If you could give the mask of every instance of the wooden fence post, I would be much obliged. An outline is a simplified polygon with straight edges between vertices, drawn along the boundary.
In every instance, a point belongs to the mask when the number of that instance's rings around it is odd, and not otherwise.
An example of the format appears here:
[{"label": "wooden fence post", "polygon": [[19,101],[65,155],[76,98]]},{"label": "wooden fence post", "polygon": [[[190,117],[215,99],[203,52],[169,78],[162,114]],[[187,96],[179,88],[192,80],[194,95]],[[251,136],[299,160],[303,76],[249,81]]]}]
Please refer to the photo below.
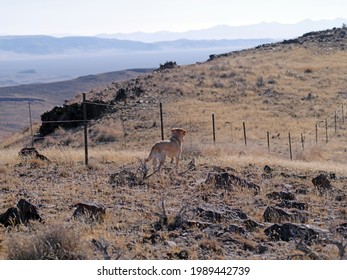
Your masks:
[{"label": "wooden fence post", "polygon": [[243,126],[244,138],[245,146],[247,146],[247,140],[246,129],[245,122],[243,122]]},{"label": "wooden fence post", "polygon": [[29,103],[28,101],[29,113],[30,124],[31,140],[31,147],[34,147],[34,139],[33,135],[32,120],[31,105],[30,101]]},{"label": "wooden fence post", "polygon": [[318,144],[318,124],[316,124],[315,127],[315,132],[316,140],[316,144]]},{"label": "wooden fence post", "polygon": [[163,111],[162,104],[160,101],[160,115],[161,131],[161,139],[164,140],[164,131],[163,116]]},{"label": "wooden fence post", "polygon": [[342,103],[342,121],[344,125],[344,119],[345,121],[344,114],[344,106]]},{"label": "wooden fence post", "polygon": [[328,122],[326,117],[325,122],[326,136],[326,143],[328,143]]},{"label": "wooden fence post", "polygon": [[267,139],[268,153],[270,153],[270,142],[269,131],[267,131]]},{"label": "wooden fence post", "polygon": [[213,142],[215,145],[216,140],[215,133],[215,117],[213,112],[212,115],[212,122],[213,136]]},{"label": "wooden fence post", "polygon": [[87,94],[83,93],[83,112],[84,130],[84,138],[85,156],[85,165],[88,165],[88,138],[87,134],[88,124],[87,116],[86,99],[86,95]]},{"label": "wooden fence post", "polygon": [[290,156],[290,160],[292,160],[292,149],[291,140],[291,136],[289,132],[289,148]]},{"label": "wooden fence post", "polygon": [[302,132],[301,134],[301,139],[302,149],[304,152],[304,137]]}]

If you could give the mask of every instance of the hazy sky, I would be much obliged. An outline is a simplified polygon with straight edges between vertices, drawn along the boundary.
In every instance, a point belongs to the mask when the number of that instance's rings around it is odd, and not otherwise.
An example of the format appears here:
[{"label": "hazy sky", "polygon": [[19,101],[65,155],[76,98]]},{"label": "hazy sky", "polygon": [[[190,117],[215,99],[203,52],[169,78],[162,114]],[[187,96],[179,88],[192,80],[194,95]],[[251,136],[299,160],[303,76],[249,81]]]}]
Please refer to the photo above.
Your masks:
[{"label": "hazy sky", "polygon": [[138,31],[149,32],[162,31],[183,31],[206,28],[221,24],[232,25],[230,26],[258,23],[264,21],[269,22],[276,21],[282,23],[294,23],[306,19],[333,19],[338,17],[347,18],[347,0],[341,0],[0,0],[0,35],[20,35],[37,34],[60,35],[93,35],[101,33],[128,33]]}]

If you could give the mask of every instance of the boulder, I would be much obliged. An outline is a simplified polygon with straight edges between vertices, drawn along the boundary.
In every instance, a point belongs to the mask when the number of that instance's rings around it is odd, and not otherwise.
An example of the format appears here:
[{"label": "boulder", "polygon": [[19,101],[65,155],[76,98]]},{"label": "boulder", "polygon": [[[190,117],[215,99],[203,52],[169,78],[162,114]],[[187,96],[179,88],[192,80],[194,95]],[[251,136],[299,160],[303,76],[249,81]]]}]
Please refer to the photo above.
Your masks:
[{"label": "boulder", "polygon": [[[73,103],[75,104],[54,107],[51,111],[48,111],[41,115],[42,124],[39,129],[39,133],[42,137],[50,134],[54,132],[54,130],[60,127],[67,129],[75,128],[83,124],[83,104]],[[95,100],[94,103],[86,103],[87,118],[88,120],[100,118],[103,114],[108,108],[107,106],[103,106],[99,105],[100,104],[107,104],[104,102]],[[100,103],[96,105],[95,103]]]},{"label": "boulder", "polygon": [[4,225],[6,227],[11,226],[15,226],[19,224],[22,224],[27,225],[30,220],[37,220],[41,223],[42,219],[39,214],[36,206],[27,201],[23,199],[20,199],[16,207],[12,207],[8,209],[5,213],[1,214],[0,215],[0,223]]},{"label": "boulder", "polygon": [[290,212],[277,207],[272,206],[268,206],[264,212],[263,217],[264,221],[267,222],[273,223],[292,222],[299,222],[303,223],[307,222],[308,218],[308,216],[306,212],[302,212],[298,210],[294,210]]},{"label": "boulder", "polygon": [[325,232],[317,228],[314,228],[310,226],[305,225],[301,225],[289,223],[286,223],[282,225],[275,224],[265,229],[264,232],[269,238],[271,240],[276,241],[280,241],[280,240],[284,241],[297,240],[302,240],[309,244],[310,243],[325,234]]},{"label": "boulder", "polygon": [[135,173],[129,170],[124,169],[116,172],[110,175],[109,182],[109,184],[113,187],[124,187],[126,186],[131,187],[141,185],[141,181]]},{"label": "boulder", "polygon": [[307,210],[308,208],[308,204],[306,203],[290,200],[283,200],[279,203],[275,205],[282,208],[295,208],[301,210]]},{"label": "boulder", "polygon": [[88,222],[98,222],[100,223],[104,221],[106,210],[102,205],[100,205],[92,203],[78,203],[73,206],[73,207],[77,207],[76,208],[73,214],[73,217],[82,219]]},{"label": "boulder", "polygon": [[290,192],[285,192],[283,191],[277,192],[276,191],[271,193],[266,194],[267,197],[271,199],[278,200],[295,200],[295,194],[294,194]]},{"label": "boulder", "polygon": [[331,191],[332,191],[333,187],[330,182],[330,181],[327,176],[328,175],[322,174],[320,174],[320,175],[312,179],[312,182],[315,187],[321,196],[322,195],[323,195]]},{"label": "boulder", "polygon": [[203,205],[205,206],[201,206],[197,207],[195,211],[199,216],[201,218],[205,221],[214,223],[224,221],[228,221],[230,220],[237,221],[249,219],[246,213],[244,213],[241,209],[228,207],[229,206],[211,206]]},{"label": "boulder", "polygon": [[240,186],[240,187],[249,189],[254,191],[254,195],[259,194],[261,188],[257,185],[244,179],[238,177],[232,174],[227,172],[222,171],[220,172],[211,172],[209,173],[205,182],[208,183],[212,183],[217,188],[224,188],[230,190],[232,190],[234,185]]},{"label": "boulder", "polygon": [[26,147],[22,149],[21,149],[19,153],[18,154],[23,160],[32,159],[38,159],[44,161],[50,162],[50,160],[46,157],[38,152],[34,147]]}]

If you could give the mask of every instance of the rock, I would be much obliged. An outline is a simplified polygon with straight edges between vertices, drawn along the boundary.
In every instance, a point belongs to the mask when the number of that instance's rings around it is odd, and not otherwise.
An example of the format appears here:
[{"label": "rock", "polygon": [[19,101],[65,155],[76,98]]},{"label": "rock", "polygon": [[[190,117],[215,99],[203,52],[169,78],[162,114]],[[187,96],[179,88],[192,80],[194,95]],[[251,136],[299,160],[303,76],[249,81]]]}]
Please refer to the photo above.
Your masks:
[{"label": "rock", "polygon": [[44,161],[50,162],[50,160],[46,157],[45,156],[40,154],[34,147],[28,147],[21,149],[21,150],[18,154],[21,158],[25,160],[27,159],[31,159],[33,158],[38,159]]},{"label": "rock", "polygon": [[322,230],[305,225],[301,225],[289,223],[286,223],[282,225],[275,224],[264,230],[264,233],[268,236],[270,240],[276,241],[280,241],[280,240],[284,241],[297,240],[297,241],[302,240],[306,242],[306,243],[310,243],[327,233]]},{"label": "rock", "polygon": [[135,173],[131,171],[125,169],[123,170],[122,170],[110,175],[109,183],[110,183],[112,187],[122,187],[126,186],[131,187],[140,185],[141,183],[139,180],[139,179]]},{"label": "rock", "polygon": [[287,211],[284,211],[283,209],[271,206],[268,206],[264,212],[263,217],[263,218],[265,222],[276,223],[281,223],[286,221],[306,223],[308,219],[307,214],[308,213],[302,212],[298,211],[300,210],[295,210],[291,212]]},{"label": "rock", "polygon": [[347,223],[343,223],[343,224],[338,225],[335,229],[337,233],[338,233],[345,238],[347,238]]},{"label": "rock", "polygon": [[257,228],[261,226],[261,225],[253,220],[249,219],[248,219],[243,222],[247,230],[251,232],[255,230]]},{"label": "rock", "polygon": [[88,222],[98,222],[100,223],[104,221],[106,210],[102,205],[85,203],[78,203],[73,206],[73,207],[77,207],[73,214],[74,219],[75,218],[81,218]]},{"label": "rock", "polygon": [[322,174],[320,174],[320,175],[312,179],[312,182],[315,187],[321,196],[329,192],[333,189],[333,187],[330,182],[330,181],[327,176],[328,175]]},{"label": "rock", "polygon": [[[63,107],[55,106],[52,110],[45,113],[41,115],[42,124],[39,129],[39,133],[42,137],[53,133],[56,128],[61,127],[67,129],[75,128],[83,124],[83,104],[74,103],[70,105],[64,105]],[[88,120],[100,118],[103,114],[108,108],[108,106],[100,106],[99,104],[105,104],[105,102],[98,100],[94,100],[93,103],[86,103],[87,118]],[[97,102],[98,104],[93,104]],[[80,122],[76,122],[80,120]]]},{"label": "rock", "polygon": [[175,253],[175,255],[178,259],[183,260],[188,260],[189,258],[189,254],[187,250],[183,250],[177,253]]},{"label": "rock", "polygon": [[18,154],[21,158],[35,157],[39,154],[37,150],[33,147],[24,147],[26,148],[22,148]]},{"label": "rock", "polygon": [[176,243],[172,241],[166,241],[166,243],[169,247],[173,248],[177,248],[177,243]]},{"label": "rock", "polygon": [[266,194],[267,197],[271,199],[278,200],[278,199],[285,200],[295,200],[295,195],[293,193],[281,191],[279,192],[274,192]]},{"label": "rock", "polygon": [[172,69],[176,67],[177,67],[177,63],[172,61],[168,61],[163,64],[160,64],[160,67],[155,71],[162,71],[168,69]]},{"label": "rock", "polygon": [[242,234],[242,235],[246,234],[246,232],[244,228],[243,227],[232,224],[230,225],[228,225],[225,229],[224,228],[225,232],[233,233]]},{"label": "rock", "polygon": [[199,216],[201,218],[205,220],[206,221],[214,223],[218,222],[218,223],[222,221],[236,220],[236,221],[248,219],[248,218],[247,214],[242,211],[241,209],[235,208],[231,208],[227,206],[198,206],[195,211]]},{"label": "rock", "polygon": [[14,207],[10,208],[5,212],[6,213],[0,214],[0,224],[4,225],[6,227],[11,226],[15,226],[21,223],[20,212],[19,214],[18,208]]},{"label": "rock", "polygon": [[275,205],[282,208],[295,208],[301,210],[307,210],[308,208],[308,204],[306,203],[300,202],[289,200],[282,200],[281,203]]},{"label": "rock", "polygon": [[212,183],[217,188],[224,188],[229,190],[233,190],[233,185],[237,185],[243,188],[247,188],[253,190],[255,195],[259,194],[260,190],[259,186],[251,182],[247,181],[232,174],[227,172],[211,172],[209,173],[205,182],[208,183]]},{"label": "rock", "polygon": [[4,225],[6,227],[11,226],[15,226],[19,224],[22,224],[27,225],[30,220],[37,220],[41,223],[42,219],[39,214],[36,206],[27,201],[23,199],[20,199],[16,207],[9,208],[6,212],[0,215],[0,223]]},{"label": "rock", "polygon": [[262,178],[264,179],[268,179],[272,178],[273,173],[273,169],[270,166],[266,165],[265,164],[263,171],[264,169],[264,173],[262,174]]}]

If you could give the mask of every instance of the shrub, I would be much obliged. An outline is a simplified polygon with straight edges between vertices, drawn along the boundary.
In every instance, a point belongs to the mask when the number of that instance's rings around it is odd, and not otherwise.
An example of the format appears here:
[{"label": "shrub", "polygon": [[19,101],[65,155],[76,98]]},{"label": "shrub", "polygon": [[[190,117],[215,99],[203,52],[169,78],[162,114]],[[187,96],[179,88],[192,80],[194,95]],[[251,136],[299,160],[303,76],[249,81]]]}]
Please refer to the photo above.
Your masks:
[{"label": "shrub", "polygon": [[10,244],[8,244],[8,259],[13,260],[71,260],[86,259],[79,249],[79,237],[77,232],[65,226],[55,226],[42,233],[29,237],[25,237],[18,235],[11,236]]}]

